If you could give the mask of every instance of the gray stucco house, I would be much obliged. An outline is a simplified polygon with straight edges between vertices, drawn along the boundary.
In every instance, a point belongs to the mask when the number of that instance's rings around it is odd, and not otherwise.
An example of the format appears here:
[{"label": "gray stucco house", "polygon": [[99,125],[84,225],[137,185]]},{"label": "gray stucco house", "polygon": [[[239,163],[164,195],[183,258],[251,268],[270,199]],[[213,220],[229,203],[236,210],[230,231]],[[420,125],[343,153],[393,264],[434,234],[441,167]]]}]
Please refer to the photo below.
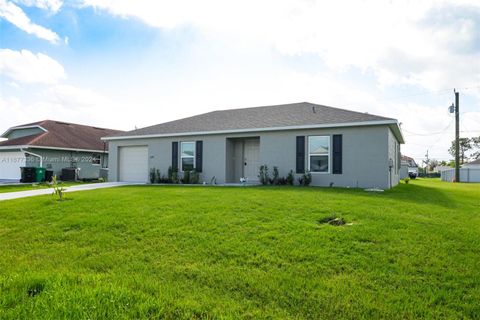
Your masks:
[{"label": "gray stucco house", "polygon": [[99,177],[100,168],[108,166],[108,145],[100,138],[106,135],[111,135],[121,133],[121,131],[50,120],[35,122],[9,128],[1,137],[8,140],[0,141],[0,180],[11,180],[16,181],[20,180],[20,167],[36,167],[40,166],[53,171],[60,179],[62,168],[77,168],[81,179],[94,179]]},{"label": "gray stucco house", "polygon": [[109,143],[109,180],[147,182],[150,169],[155,168],[166,174],[169,167],[178,168],[179,172],[195,168],[200,174],[200,181],[208,182],[215,176],[217,183],[239,183],[241,176],[253,183],[257,182],[260,165],[265,164],[270,168],[277,166],[282,177],[292,170],[298,175],[310,170],[314,186],[371,187],[387,189],[399,184],[400,146],[404,141],[399,125],[395,119],[304,102],[272,106],[216,111],[102,138]]}]

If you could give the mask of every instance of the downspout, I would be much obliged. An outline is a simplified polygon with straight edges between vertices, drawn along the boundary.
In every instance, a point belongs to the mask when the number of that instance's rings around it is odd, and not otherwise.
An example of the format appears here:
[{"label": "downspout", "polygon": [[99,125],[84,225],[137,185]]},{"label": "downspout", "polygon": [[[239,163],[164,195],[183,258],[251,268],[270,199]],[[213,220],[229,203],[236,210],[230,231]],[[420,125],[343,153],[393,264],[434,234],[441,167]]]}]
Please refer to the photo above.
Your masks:
[{"label": "downspout", "polygon": [[27,151],[22,148],[20,148],[20,151],[25,153],[31,155],[38,157],[40,160],[40,167],[43,167],[43,157],[37,154]]},{"label": "downspout", "polygon": [[102,159],[102,163],[101,167],[103,168],[107,168],[105,166],[105,161],[106,147],[106,143],[104,140],[103,145],[103,150]]}]

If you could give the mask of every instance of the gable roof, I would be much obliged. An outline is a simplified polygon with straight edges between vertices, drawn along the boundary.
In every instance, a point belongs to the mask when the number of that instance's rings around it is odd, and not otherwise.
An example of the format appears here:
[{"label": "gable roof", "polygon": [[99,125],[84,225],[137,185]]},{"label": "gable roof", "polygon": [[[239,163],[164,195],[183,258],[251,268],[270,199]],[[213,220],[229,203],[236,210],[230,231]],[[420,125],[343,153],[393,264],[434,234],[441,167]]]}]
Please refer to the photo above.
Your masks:
[{"label": "gable roof", "polygon": [[8,129],[2,136],[4,136],[16,129],[28,128],[33,127],[38,127],[44,130],[44,132],[3,141],[0,142],[0,147],[18,146],[43,147],[50,148],[97,151],[103,151],[105,147],[101,137],[108,135],[113,135],[121,133],[123,131],[95,127],[83,125],[52,120],[44,120],[37,122],[31,123],[13,127]]},{"label": "gable roof", "polygon": [[401,155],[401,160],[404,161],[410,161],[414,160],[414,159],[410,157],[405,155]]},{"label": "gable roof", "polygon": [[406,163],[410,166],[413,167],[418,167],[418,166],[413,158],[409,157],[405,155],[401,155],[401,162]]},{"label": "gable roof", "polygon": [[103,138],[107,140],[116,140],[134,138],[162,136],[174,136],[200,134],[209,134],[233,132],[284,130],[302,128],[346,126],[385,124],[391,124],[398,139],[403,143],[403,138],[399,129],[397,120],[365,113],[358,112],[305,102],[298,103],[248,108],[215,111],[177,120],[122,133],[117,135]]}]

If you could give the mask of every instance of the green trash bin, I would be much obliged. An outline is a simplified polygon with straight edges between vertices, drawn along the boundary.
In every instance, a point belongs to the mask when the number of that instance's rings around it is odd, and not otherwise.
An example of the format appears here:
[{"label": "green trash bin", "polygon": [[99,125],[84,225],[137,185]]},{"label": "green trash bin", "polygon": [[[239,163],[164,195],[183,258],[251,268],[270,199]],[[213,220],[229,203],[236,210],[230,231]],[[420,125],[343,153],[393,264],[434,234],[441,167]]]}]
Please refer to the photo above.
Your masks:
[{"label": "green trash bin", "polygon": [[36,167],[35,170],[35,182],[41,182],[45,181],[45,173],[46,169],[41,167]]}]

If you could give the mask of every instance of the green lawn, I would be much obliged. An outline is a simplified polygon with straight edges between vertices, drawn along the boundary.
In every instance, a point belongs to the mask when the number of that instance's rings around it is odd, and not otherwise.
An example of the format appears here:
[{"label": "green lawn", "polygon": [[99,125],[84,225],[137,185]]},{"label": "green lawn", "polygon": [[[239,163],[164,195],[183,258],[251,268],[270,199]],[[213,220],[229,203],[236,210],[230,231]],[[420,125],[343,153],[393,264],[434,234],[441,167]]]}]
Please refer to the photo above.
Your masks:
[{"label": "green lawn", "polygon": [[[480,311],[480,185],[443,183],[437,180],[417,180],[380,194],[371,194],[361,190],[288,187],[212,187],[144,186],[121,187],[68,194],[69,201],[57,202],[50,195],[0,202],[0,319],[24,319],[221,318],[261,318],[352,319],[479,318]],[[352,225],[338,226],[319,224],[317,220],[333,214],[347,220]]]},{"label": "green lawn", "polygon": [[[1,185],[0,183],[0,193],[13,192],[22,191],[33,190],[49,188],[51,186],[46,183],[24,183],[26,184],[5,185]],[[88,183],[86,182],[78,181],[76,182],[59,182],[58,185],[66,187],[81,184]],[[87,182],[90,183],[95,183],[93,182]]]}]

